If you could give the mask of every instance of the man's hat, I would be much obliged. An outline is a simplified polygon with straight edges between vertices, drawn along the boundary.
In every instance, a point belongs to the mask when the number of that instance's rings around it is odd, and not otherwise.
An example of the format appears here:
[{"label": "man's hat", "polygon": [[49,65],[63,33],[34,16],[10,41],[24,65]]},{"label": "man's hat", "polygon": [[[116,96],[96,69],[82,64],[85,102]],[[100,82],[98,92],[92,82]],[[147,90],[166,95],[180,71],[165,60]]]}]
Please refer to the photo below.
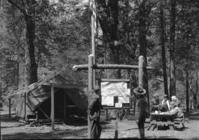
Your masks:
[{"label": "man's hat", "polygon": [[144,95],[146,92],[146,90],[141,87],[138,87],[133,90],[137,95]]},{"label": "man's hat", "polygon": [[176,96],[172,96],[171,98],[172,100],[176,100],[177,99]]},{"label": "man's hat", "polygon": [[97,85],[94,87],[94,91],[96,91],[100,90],[100,86]]}]

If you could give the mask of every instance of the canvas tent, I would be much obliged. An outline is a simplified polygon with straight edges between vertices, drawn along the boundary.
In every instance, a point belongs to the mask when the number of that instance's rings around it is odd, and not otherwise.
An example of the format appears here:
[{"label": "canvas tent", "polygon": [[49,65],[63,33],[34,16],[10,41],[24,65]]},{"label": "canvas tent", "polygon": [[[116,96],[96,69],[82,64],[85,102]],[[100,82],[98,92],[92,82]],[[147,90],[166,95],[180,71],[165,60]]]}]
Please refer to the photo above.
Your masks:
[{"label": "canvas tent", "polygon": [[9,97],[15,100],[15,105],[16,113],[16,117],[26,119],[28,115],[33,115],[36,111],[38,115],[38,119],[50,119],[51,117],[51,87],[52,81],[54,84],[54,105],[55,111],[54,113],[55,119],[64,119],[71,116],[72,115],[86,115],[87,105],[87,97],[86,93],[87,87],[86,85],[77,85],[69,83],[67,80],[60,75],[57,75],[53,77],[42,81],[41,82],[37,82],[30,85],[25,89],[18,92]]}]

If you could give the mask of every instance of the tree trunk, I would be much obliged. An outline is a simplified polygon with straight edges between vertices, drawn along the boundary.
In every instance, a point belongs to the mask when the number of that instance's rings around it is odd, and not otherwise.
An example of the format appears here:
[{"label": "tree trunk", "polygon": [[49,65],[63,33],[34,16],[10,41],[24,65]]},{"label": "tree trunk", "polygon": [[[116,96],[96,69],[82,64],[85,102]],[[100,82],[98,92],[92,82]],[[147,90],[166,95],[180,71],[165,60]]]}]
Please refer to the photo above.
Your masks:
[{"label": "tree trunk", "polygon": [[189,112],[189,79],[188,81],[189,77],[188,68],[186,71],[186,112]]},{"label": "tree trunk", "polygon": [[34,43],[35,39],[35,24],[34,17],[35,9],[34,4],[37,2],[34,0],[21,1],[20,3],[14,3],[17,1],[12,0],[8,0],[8,2],[17,8],[24,16],[25,21],[26,25],[26,34],[27,46],[25,49],[25,72],[26,86],[27,86],[33,83],[38,81],[37,72],[38,66],[35,60],[35,47]]},{"label": "tree trunk", "polygon": [[26,29],[27,46],[26,49],[25,53],[25,57],[26,61],[25,60],[26,76],[26,82],[27,86],[33,83],[38,81],[37,74],[37,69],[38,67],[35,61],[35,47],[34,43],[35,37],[35,23],[33,17],[28,15],[25,15]]},{"label": "tree trunk", "polygon": [[197,100],[198,86],[198,79],[199,77],[197,69],[196,72],[196,81],[195,85],[196,89],[193,95],[194,104],[194,108],[197,109],[197,104],[198,104]]},{"label": "tree trunk", "polygon": [[143,87],[146,91],[147,98],[148,100],[148,104],[149,102],[149,97],[148,82],[148,78],[146,66],[147,66],[147,58],[146,54],[147,55],[146,51],[147,47],[146,36],[146,13],[145,4],[146,0],[142,0],[140,1],[139,10],[139,55],[144,57],[144,64],[143,69],[144,67],[143,73],[144,71]]},{"label": "tree trunk", "polygon": [[[164,90],[166,95],[168,95],[168,85],[167,76],[166,63],[165,48],[165,25],[164,16],[163,5],[163,1],[161,0],[160,3],[160,22],[161,26],[160,24],[161,28],[160,26],[161,30],[161,38],[162,54],[162,63],[163,69],[164,85]],[[170,98],[169,95],[168,97]]]},{"label": "tree trunk", "polygon": [[[118,0],[108,0],[108,3],[106,3],[106,0],[96,0],[97,4],[97,7],[98,19],[103,32],[103,37],[104,35],[109,45],[109,47],[112,53],[111,61],[115,64],[120,64],[120,50],[121,46],[118,43],[117,30],[118,32]],[[120,79],[121,77],[121,70],[117,70],[117,76],[116,78]]]},{"label": "tree trunk", "polygon": [[175,69],[175,23],[176,17],[175,13],[176,1],[174,0],[170,0],[171,4],[171,18],[170,25],[171,23],[170,32],[170,97],[174,95],[176,95],[176,84]]}]

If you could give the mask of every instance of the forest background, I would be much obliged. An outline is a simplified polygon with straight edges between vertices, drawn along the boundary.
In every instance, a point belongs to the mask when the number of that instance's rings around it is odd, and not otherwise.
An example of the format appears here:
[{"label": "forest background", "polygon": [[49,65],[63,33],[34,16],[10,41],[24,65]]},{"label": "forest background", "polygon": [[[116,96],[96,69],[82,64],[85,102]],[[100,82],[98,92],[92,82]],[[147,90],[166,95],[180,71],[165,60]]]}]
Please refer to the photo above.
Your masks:
[{"label": "forest background", "polygon": [[[96,0],[98,20],[97,25],[98,25],[96,39],[96,63],[101,64],[117,64],[138,65],[138,56],[143,55],[147,65],[152,66],[154,70],[145,72],[148,77],[144,76],[147,83],[143,86],[148,89],[149,99],[156,91],[160,94],[166,94],[170,97],[175,94],[182,102],[187,111],[190,109],[196,109],[199,104],[199,33],[199,0]],[[88,84],[88,75],[87,71],[80,71],[76,72],[72,70],[73,66],[79,64],[88,64],[88,56],[91,52],[91,11],[87,0],[41,0],[0,0],[0,7],[0,76],[1,90],[3,98],[16,92],[24,88],[33,83],[55,75],[60,74],[65,78],[72,83],[81,84]],[[117,70],[96,70],[96,78],[111,78],[122,79],[131,78],[133,87],[138,85],[138,70]]]}]

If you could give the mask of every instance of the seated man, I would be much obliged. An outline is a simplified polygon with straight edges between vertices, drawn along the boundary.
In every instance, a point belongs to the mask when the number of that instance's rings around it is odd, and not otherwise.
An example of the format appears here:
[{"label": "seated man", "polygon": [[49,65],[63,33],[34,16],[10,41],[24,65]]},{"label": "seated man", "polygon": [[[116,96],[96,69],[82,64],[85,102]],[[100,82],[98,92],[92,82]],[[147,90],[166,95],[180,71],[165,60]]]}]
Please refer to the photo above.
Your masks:
[{"label": "seated man", "polygon": [[170,105],[171,108],[170,113],[174,115],[173,118],[174,119],[179,118],[183,118],[183,114],[184,115],[180,108],[179,108],[177,103],[173,102],[171,102]]},{"label": "seated man", "polygon": [[[151,99],[150,110],[152,112],[159,111],[161,106],[159,102],[159,94],[157,93],[156,92],[153,96],[152,101]],[[152,121],[154,119],[151,115],[150,118]]]},{"label": "seated man", "polygon": [[159,110],[161,105],[160,106],[159,99],[159,95],[160,94],[156,93],[153,95],[153,99],[151,100],[150,111],[153,112],[158,111]]},{"label": "seated man", "polygon": [[168,100],[168,96],[166,95],[164,95],[164,97],[161,103],[160,111],[162,112],[166,112],[170,110],[170,101]]}]

